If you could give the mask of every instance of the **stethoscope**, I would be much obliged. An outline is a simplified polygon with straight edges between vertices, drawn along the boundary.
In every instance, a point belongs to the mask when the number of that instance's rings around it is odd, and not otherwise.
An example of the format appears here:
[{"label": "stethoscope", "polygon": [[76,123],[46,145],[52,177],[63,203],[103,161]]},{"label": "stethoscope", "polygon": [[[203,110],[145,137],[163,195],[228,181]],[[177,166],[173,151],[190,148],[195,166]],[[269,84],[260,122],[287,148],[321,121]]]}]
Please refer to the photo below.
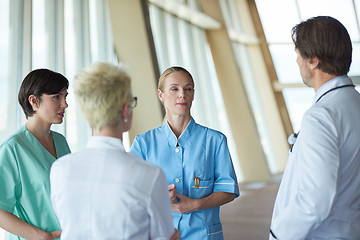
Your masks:
[{"label": "stethoscope", "polygon": [[[290,152],[292,152],[293,147],[295,143],[300,132],[299,130],[299,132],[291,134],[288,138],[288,143],[291,145]],[[346,84],[348,85],[339,86],[331,89],[322,94],[316,101],[315,103],[319,102],[320,99],[327,94],[333,91],[341,88],[350,87],[355,87],[355,85],[351,84]]]}]

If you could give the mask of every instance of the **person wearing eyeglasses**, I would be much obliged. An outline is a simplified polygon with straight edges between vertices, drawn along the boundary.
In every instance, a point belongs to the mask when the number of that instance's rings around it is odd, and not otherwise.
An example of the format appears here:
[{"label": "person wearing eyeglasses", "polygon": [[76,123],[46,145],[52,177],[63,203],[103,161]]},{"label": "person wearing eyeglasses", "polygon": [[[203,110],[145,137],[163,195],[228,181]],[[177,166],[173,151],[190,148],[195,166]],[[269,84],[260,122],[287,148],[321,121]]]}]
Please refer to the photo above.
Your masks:
[{"label": "person wearing eyeglasses", "polygon": [[130,129],[133,116],[133,109],[136,105],[137,98],[132,96],[131,81],[127,73],[119,66],[108,63],[99,62],[93,64],[79,72],[76,76],[74,82],[74,90],[77,103],[82,114],[92,129],[93,135],[89,140],[85,149],[79,152],[67,155],[57,160],[52,166],[50,175],[51,189],[51,198],[55,212],[58,217],[62,230],[61,239],[66,240],[133,239],[179,239],[180,234],[172,225],[172,219],[166,179],[161,169],[125,151],[122,141],[124,132]]},{"label": "person wearing eyeglasses", "polygon": [[51,166],[56,159],[71,152],[64,136],[50,129],[53,124],[62,124],[65,110],[68,106],[66,99],[69,82],[62,74],[46,69],[37,69],[30,72],[24,79],[20,87],[18,99],[28,121],[0,145],[0,227],[10,233],[9,239],[50,240],[60,237],[60,226],[51,204],[49,175]]},{"label": "person wearing eyeglasses", "polygon": [[190,110],[194,99],[194,82],[190,73],[184,68],[176,66],[165,70],[160,77],[158,87],[158,96],[166,110],[166,119],[163,125],[135,137],[130,152],[162,168],[166,175],[169,186],[169,193],[172,203],[172,208],[174,219],[174,226],[181,231],[181,239],[223,239],[222,227],[219,216],[220,206],[231,201],[239,195],[237,181],[225,135],[219,132],[197,124],[190,114]]},{"label": "person wearing eyeglasses", "polygon": [[304,115],[300,132],[293,138],[293,145],[289,153],[289,158],[276,199],[273,214],[269,239],[291,240],[310,239],[332,239],[355,240],[360,239],[360,109],[360,96],[348,74],[352,59],[352,44],[349,34],[344,26],[337,19],[327,16],[319,16],[311,18],[296,25],[292,30],[292,38],[294,42],[300,74],[305,84],[315,90],[315,97],[312,106]]}]

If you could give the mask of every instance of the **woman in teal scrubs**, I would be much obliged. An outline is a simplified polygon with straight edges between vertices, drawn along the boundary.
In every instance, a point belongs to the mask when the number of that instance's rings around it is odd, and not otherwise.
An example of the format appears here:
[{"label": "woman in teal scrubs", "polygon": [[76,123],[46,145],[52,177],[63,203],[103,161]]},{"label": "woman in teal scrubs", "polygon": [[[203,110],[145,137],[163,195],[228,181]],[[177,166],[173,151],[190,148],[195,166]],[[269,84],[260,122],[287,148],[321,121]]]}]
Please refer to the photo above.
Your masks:
[{"label": "woman in teal scrubs", "polygon": [[191,74],[182,67],[172,67],[164,71],[159,81],[158,95],[165,108],[166,114],[166,121],[162,126],[139,135],[135,138],[130,151],[143,159],[161,167],[164,171],[168,181],[174,219],[174,226],[181,231],[181,239],[223,239],[222,228],[219,217],[219,210],[220,206],[233,200],[239,193],[236,177],[229,152],[226,138],[222,133],[197,124],[191,116],[190,111],[194,95],[194,84]]},{"label": "woman in teal scrubs", "polygon": [[51,124],[62,124],[65,110],[68,106],[66,100],[69,82],[62,74],[45,69],[39,69],[31,72],[24,79],[19,91],[18,99],[27,119],[26,124],[19,129],[0,146],[0,227],[11,233],[10,239],[55,239],[60,237],[60,226],[51,206],[49,175],[52,163],[58,158],[71,152],[63,135],[50,130]]}]

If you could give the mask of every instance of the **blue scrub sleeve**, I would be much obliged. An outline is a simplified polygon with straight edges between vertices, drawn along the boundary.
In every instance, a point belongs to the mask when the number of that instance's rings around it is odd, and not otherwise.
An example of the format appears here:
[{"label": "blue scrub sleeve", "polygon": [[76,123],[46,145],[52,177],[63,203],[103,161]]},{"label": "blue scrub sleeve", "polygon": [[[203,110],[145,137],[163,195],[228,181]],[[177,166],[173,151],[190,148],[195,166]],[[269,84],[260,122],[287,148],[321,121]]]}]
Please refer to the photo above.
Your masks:
[{"label": "blue scrub sleeve", "polygon": [[0,148],[0,204],[0,208],[11,213],[13,213],[16,204],[16,200],[21,193],[21,187],[19,173],[17,165],[16,156],[13,149],[8,144],[4,143]]},{"label": "blue scrub sleeve", "polygon": [[239,195],[239,191],[237,182],[237,178],[235,173],[228,147],[226,138],[223,134],[223,136],[215,154],[215,175],[214,192],[220,191],[224,192],[235,193],[237,198]]},{"label": "blue scrub sleeve", "polygon": [[139,139],[138,136],[136,136],[130,149],[130,152],[135,155],[141,158],[146,160],[145,157],[145,156],[141,150],[141,147],[139,143]]}]

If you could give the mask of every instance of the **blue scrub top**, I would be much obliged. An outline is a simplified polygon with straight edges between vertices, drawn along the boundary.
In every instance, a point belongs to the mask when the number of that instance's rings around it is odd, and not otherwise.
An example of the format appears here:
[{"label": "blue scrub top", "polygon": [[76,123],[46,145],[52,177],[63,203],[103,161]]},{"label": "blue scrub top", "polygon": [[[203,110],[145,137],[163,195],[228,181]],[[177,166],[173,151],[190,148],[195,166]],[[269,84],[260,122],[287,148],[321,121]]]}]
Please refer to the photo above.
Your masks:
[{"label": "blue scrub top", "polygon": [[[160,127],[136,136],[130,150],[134,154],[162,168],[168,180],[168,184],[175,184],[178,193],[194,199],[200,199],[218,191],[234,193],[238,196],[239,192],[236,175],[233,166],[227,143],[227,139],[222,133],[197,124],[192,118],[187,127],[178,140],[170,128],[167,122]],[[180,230],[182,239],[223,239],[222,228],[219,216],[219,207],[204,209],[195,212],[184,214],[173,212],[174,220],[174,226]],[[199,188],[195,188],[194,181],[195,176],[200,180]]]},{"label": "blue scrub top", "polygon": [[[56,216],[52,208],[50,197],[50,182],[49,178],[51,165],[57,159],[48,152],[24,125],[19,129],[0,146],[0,208],[14,214],[24,221],[45,231],[50,232],[61,229]],[[69,147],[64,137],[59,133],[51,131],[56,149],[57,156],[58,158],[70,152]],[[10,239],[23,239],[12,235]]]}]

